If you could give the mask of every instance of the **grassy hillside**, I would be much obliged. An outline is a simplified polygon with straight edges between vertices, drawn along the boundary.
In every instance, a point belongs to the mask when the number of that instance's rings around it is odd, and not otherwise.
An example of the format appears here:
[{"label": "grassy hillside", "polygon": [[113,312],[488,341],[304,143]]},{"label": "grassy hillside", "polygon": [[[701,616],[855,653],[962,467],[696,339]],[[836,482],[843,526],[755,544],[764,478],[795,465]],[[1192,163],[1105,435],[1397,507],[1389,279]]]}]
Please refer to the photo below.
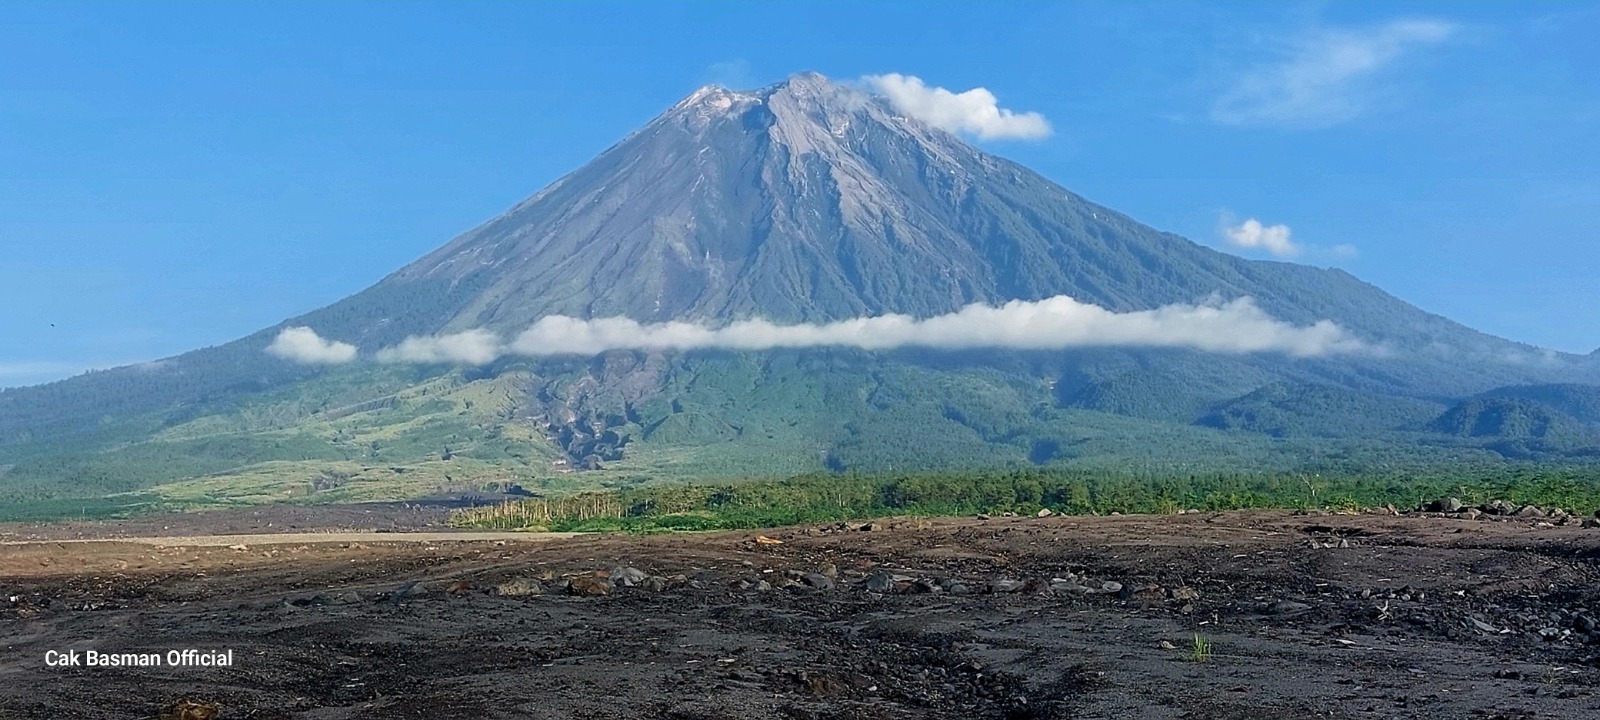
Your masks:
[{"label": "grassy hillside", "polygon": [[[107,508],[156,503],[173,508],[277,501],[330,502],[400,499],[518,485],[545,493],[810,474],[1049,469],[1162,477],[1228,472],[1361,474],[1399,467],[1495,463],[1510,457],[1548,462],[1600,462],[1595,442],[1437,432],[1424,427],[1443,405],[1276,379],[1225,400],[1210,400],[1224,379],[1171,375],[1190,368],[1202,373],[1216,370],[1177,355],[1144,359],[1145,374],[1136,374],[1118,356],[1078,357],[1068,354],[873,353],[831,350],[757,353],[696,353],[680,357],[618,352],[594,360],[510,361],[485,369],[355,366],[326,371],[289,387],[134,417],[57,441],[11,444],[0,467],[0,504],[44,509],[65,500],[125,495]],[[1173,403],[1086,407],[1084,387],[1111,398],[1111,389],[1155,382],[1191,390]],[[1270,375],[1246,365],[1232,376],[1243,385]],[[577,470],[590,459],[599,470]]]}]

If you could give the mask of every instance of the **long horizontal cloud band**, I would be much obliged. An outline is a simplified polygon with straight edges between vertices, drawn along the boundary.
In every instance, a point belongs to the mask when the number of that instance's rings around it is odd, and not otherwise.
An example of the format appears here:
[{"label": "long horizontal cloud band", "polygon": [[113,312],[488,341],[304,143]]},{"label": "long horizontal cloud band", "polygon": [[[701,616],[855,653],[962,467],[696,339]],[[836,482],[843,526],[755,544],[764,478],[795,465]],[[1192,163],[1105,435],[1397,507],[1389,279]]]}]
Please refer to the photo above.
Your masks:
[{"label": "long horizontal cloud band", "polygon": [[486,330],[409,338],[398,345],[378,351],[376,359],[383,362],[486,364],[504,356],[592,355],[611,350],[636,349],[685,350],[713,348],[743,350],[837,346],[881,350],[903,347],[1050,349],[1102,346],[1187,348],[1218,353],[1276,352],[1305,357],[1365,351],[1369,347],[1329,320],[1302,327],[1275,320],[1247,297],[1219,304],[1176,304],[1153,310],[1116,313],[1063,295],[1039,301],[1012,301],[999,306],[973,304],[949,314],[923,319],[894,314],[826,323],[782,325],[763,320],[740,321],[721,327],[685,322],[643,323],[620,317],[585,320],[564,316],[544,317],[509,342]]}]

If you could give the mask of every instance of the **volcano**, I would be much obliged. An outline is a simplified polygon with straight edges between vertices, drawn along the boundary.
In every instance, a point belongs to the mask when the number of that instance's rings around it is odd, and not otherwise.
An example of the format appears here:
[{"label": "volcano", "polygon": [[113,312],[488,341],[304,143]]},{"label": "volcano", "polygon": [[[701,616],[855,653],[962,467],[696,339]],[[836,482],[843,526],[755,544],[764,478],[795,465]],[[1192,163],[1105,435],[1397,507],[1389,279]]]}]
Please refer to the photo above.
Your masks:
[{"label": "volcano", "polygon": [[[212,488],[207,479],[250,477],[286,492],[411,492],[407,473],[436,484],[511,477],[530,482],[583,467],[638,478],[1078,462],[1100,466],[1309,468],[1399,457],[1421,462],[1499,459],[1490,440],[1441,431],[1437,418],[1459,401],[1510,386],[1560,383],[1586,388],[1600,379],[1595,362],[1491,337],[1408,304],[1341,270],[1241,259],[1146,226],[915,118],[858,86],[806,72],[757,91],[702,87],[585,165],[505,212],[347,299],[224,345],[158,361],[0,393],[0,484],[28,497],[176,485]],[[1323,356],[1108,346],[1043,350],[796,348],[765,351],[633,349],[549,358],[496,357],[472,366],[371,363],[372,353],[412,338],[475,331],[511,336],[552,315],[723,326],[742,320],[819,324],[892,314],[931,319],[969,306],[1062,297],[1118,314],[1243,297],[1276,321],[1296,326],[1332,323],[1373,351]],[[284,329],[299,327],[360,349],[343,365],[299,365],[265,351]],[[379,483],[373,467],[404,468]],[[1590,438],[1578,432],[1573,447],[1588,453]]]}]

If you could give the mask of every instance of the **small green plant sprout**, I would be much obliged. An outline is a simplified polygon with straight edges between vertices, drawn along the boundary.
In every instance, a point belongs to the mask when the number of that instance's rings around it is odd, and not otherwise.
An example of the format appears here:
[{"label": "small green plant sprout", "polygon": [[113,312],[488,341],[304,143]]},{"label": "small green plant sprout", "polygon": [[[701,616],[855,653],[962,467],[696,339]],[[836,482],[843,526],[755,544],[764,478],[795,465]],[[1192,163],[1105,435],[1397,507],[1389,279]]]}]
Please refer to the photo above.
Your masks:
[{"label": "small green plant sprout", "polygon": [[1213,643],[1207,640],[1197,633],[1194,636],[1193,644],[1190,650],[1188,659],[1197,663],[1204,663],[1211,659],[1213,652]]}]

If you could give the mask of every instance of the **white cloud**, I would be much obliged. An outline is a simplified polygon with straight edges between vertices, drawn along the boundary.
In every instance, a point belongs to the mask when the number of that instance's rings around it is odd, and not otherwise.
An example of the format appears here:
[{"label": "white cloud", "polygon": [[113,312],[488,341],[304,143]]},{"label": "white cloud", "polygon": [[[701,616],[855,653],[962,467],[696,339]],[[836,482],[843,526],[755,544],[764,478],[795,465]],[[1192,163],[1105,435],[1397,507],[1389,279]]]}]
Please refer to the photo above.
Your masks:
[{"label": "white cloud", "polygon": [[504,353],[499,336],[490,331],[478,329],[440,336],[414,337],[407,338],[398,346],[379,351],[377,359],[381,362],[448,363],[474,365],[488,364]]},{"label": "white cloud", "polygon": [[1283,258],[1292,257],[1301,253],[1301,248],[1291,239],[1292,230],[1286,225],[1264,225],[1258,220],[1252,218],[1235,225],[1224,227],[1223,234],[1230,244],[1238,248],[1263,250],[1277,257]]},{"label": "white cloud", "polygon": [[928,87],[920,78],[893,73],[863,77],[863,81],[885,96],[897,110],[931,125],[953,132],[972,134],[981,140],[1002,139],[1041,139],[1051,134],[1051,127],[1045,118],[1037,112],[1017,112],[999,107],[994,93],[981,87],[957,93],[938,87]]},{"label": "white cloud", "polygon": [[[472,339],[475,352],[453,358],[460,363],[486,363],[503,354],[527,356],[590,355],[620,349],[690,350],[711,348],[741,350],[834,346],[881,350],[903,347],[1053,349],[1099,346],[1173,347],[1223,353],[1278,352],[1302,357],[1365,351],[1369,347],[1329,320],[1301,327],[1274,320],[1247,297],[1224,303],[1178,304],[1153,310],[1118,313],[1062,295],[1039,301],[1012,301],[998,307],[974,304],[950,314],[921,319],[895,314],[818,324],[779,325],[763,320],[740,321],[718,328],[689,322],[643,323],[620,317],[586,320],[565,316],[546,316],[505,345],[483,330]],[[437,361],[433,349],[467,333],[435,338],[415,337],[379,355],[395,361]]]},{"label": "white cloud", "polygon": [[1444,42],[1456,32],[1456,26],[1448,22],[1425,19],[1407,19],[1362,29],[1318,30],[1286,42],[1283,55],[1246,73],[1213,105],[1212,118],[1219,123],[1235,125],[1278,125],[1301,128],[1327,127],[1354,119],[1367,110],[1375,84],[1403,56],[1414,49]]},{"label": "white cloud", "polygon": [[305,364],[340,364],[349,362],[355,359],[358,350],[353,344],[323,339],[311,328],[304,326],[284,328],[266,349],[269,354],[295,362]]}]

